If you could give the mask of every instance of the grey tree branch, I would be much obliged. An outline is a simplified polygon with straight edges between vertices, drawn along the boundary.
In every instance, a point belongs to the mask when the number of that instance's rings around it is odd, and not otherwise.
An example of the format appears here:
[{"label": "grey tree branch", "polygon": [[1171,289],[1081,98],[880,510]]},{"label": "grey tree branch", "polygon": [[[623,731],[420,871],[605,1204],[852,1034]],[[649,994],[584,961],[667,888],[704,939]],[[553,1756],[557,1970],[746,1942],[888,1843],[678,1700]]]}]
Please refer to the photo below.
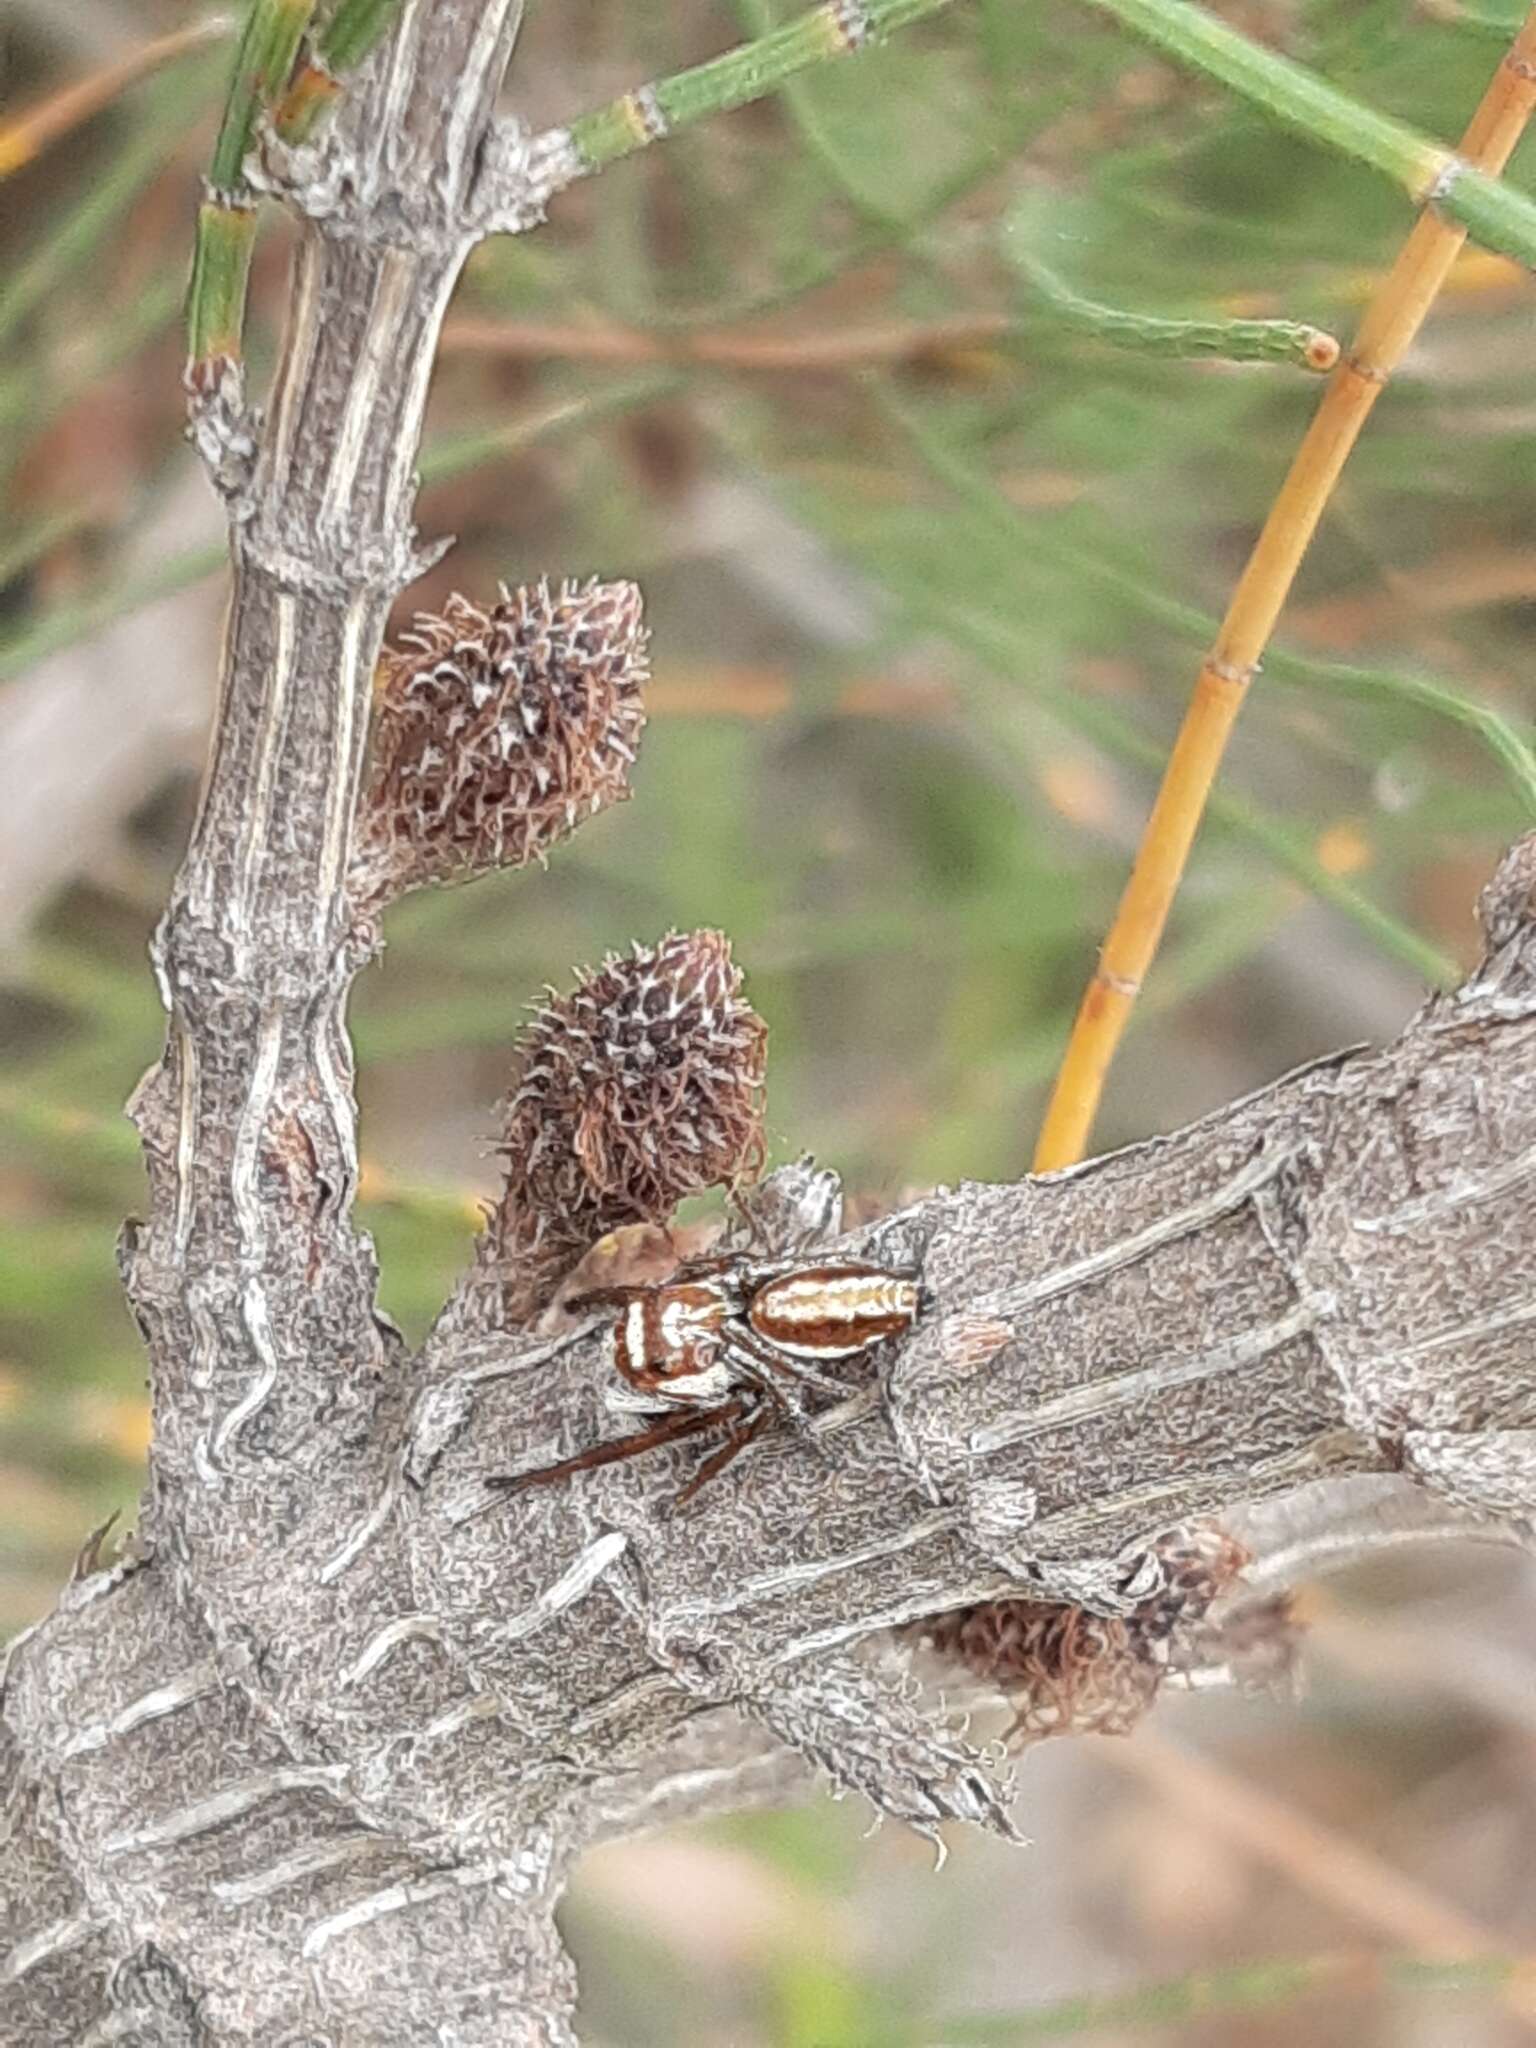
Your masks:
[{"label": "grey tree branch", "polygon": [[[172,1536],[141,1566],[88,1575],[14,1657],[4,1701],[22,1809],[0,1879],[15,1907],[6,2023],[18,2041],[52,2039],[98,2005],[107,1965],[137,1958],[114,1994],[122,2011],[172,1981],[203,2002],[205,2039],[268,2039],[326,2024],[338,2040],[431,2039],[410,1997],[429,1951],[435,1994],[449,2000],[460,1960],[476,1973],[452,2039],[558,2038],[565,1989],[544,1909],[585,1840],[794,1788],[809,1757],[908,1819],[1000,1813],[969,1756],[883,1644],[892,1625],[1006,1589],[1113,1608],[1146,1588],[1152,1532],[1200,1510],[1232,1510],[1256,1557],[1258,1591],[1296,1572],[1462,1528],[1504,1539],[1528,1529],[1536,1488],[1531,1246],[1523,1215],[1536,1144],[1529,1074],[1536,1009],[1535,845],[1512,855],[1485,906],[1495,944],[1463,991],[1432,1003],[1391,1049],[1324,1063],[1189,1130],[1047,1181],[945,1192],[863,1234],[862,1246],[919,1246],[935,1304],[875,1387],[822,1419],[815,1441],[776,1434],[682,1516],[664,1516],[687,1452],[647,1459],[505,1505],[483,1482],[603,1429],[594,1338],[444,1337],[403,1374],[411,1405],[383,1414],[346,1491],[329,1492],[322,1471],[294,1540],[274,1549],[248,1518],[202,1555]],[[275,1460],[247,1454],[223,1480],[242,1505]],[[228,1577],[247,1593],[236,1629],[225,1621]]]},{"label": "grey tree branch", "polygon": [[[993,1758],[954,1733],[895,1630],[968,1603],[1014,1595],[1122,1615],[1159,1596],[1166,1572],[1157,1534],[1201,1514],[1244,1511],[1254,1547],[1305,1562],[1331,1488],[1344,1503],[1332,1554],[1396,1539],[1418,1515],[1359,1503],[1360,1487],[1529,1538],[1536,1515],[1536,1254],[1526,1220],[1535,1157],[1536,841],[1515,850],[1486,897],[1487,960],[1381,1054],[1328,1060],[1183,1132],[1041,1182],[947,1189],[843,1242],[922,1270],[932,1305],[875,1374],[806,1430],[774,1429],[683,1514],[666,1508],[696,1453],[684,1446],[508,1500],[485,1484],[608,1432],[595,1331],[540,1337],[454,1312],[415,1361],[375,1315],[372,1248],[347,1221],[356,1158],[344,998],[373,941],[344,888],[383,613],[415,568],[411,473],[438,322],[475,226],[478,153],[514,28],[513,6],[417,0],[355,91],[325,157],[279,167],[308,220],[295,269],[294,314],[266,421],[256,433],[226,398],[198,426],[230,498],[234,588],[212,764],[192,846],[155,946],[170,1042],[133,1105],[151,1166],[151,1214],[124,1234],[123,1274],[152,1359],[156,1443],[141,1535],[112,1567],[87,1559],[53,1615],[13,1649],[0,1701],[8,1823],[0,1838],[0,2038],[17,2042],[460,2044],[569,2041],[573,1984],[550,1917],[571,1862],[587,1840],[786,1790],[813,1765],[919,1828],[956,1816],[1007,1831],[1010,1797]],[[508,130],[494,151],[498,214],[506,207]],[[790,1223],[807,1176],[777,1184]]]}]

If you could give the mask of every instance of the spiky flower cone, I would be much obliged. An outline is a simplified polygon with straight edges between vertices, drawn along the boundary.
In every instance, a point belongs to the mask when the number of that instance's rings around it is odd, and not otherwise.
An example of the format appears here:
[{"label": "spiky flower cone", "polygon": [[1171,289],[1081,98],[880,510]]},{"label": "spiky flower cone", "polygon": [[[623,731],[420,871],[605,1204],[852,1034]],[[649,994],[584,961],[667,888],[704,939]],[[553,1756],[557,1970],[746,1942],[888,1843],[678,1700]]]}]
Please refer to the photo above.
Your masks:
[{"label": "spiky flower cone", "polygon": [[645,718],[640,692],[648,674],[641,593],[634,583],[593,581],[507,590],[488,612],[459,594],[449,598],[441,616],[421,615],[400,646],[383,652],[374,726],[372,772],[360,819],[353,891],[362,907],[373,908],[423,883],[453,881],[539,859],[588,816],[624,798]]},{"label": "spiky flower cone", "polygon": [[1079,1607],[1026,1600],[995,1601],[952,1611],[913,1627],[924,1648],[961,1665],[1003,1694],[1016,1711],[1011,1733],[1024,1743],[1063,1733],[1126,1733],[1149,1708],[1169,1673],[1228,1657],[1252,1670],[1255,1678],[1276,1676],[1288,1659],[1293,1634],[1288,1612],[1277,1608],[1243,1638],[1206,1640],[1205,1625],[1213,1603],[1237,1581],[1249,1556],[1214,1522],[1200,1522],[1170,1532],[1155,1545],[1165,1579],[1157,1594],[1121,1618],[1098,1617]]},{"label": "spiky flower cone", "polygon": [[500,1144],[508,1160],[505,1188],[481,1244],[480,1269],[499,1275],[502,1321],[519,1322],[543,1304],[567,1269],[601,1236],[624,1223],[665,1223],[680,1200],[707,1188],[753,1178],[761,1166],[766,1027],[741,994],[741,977],[722,933],[706,930],[665,936],[655,947],[639,946],[582,977],[569,997],[550,997],[519,1042]]}]

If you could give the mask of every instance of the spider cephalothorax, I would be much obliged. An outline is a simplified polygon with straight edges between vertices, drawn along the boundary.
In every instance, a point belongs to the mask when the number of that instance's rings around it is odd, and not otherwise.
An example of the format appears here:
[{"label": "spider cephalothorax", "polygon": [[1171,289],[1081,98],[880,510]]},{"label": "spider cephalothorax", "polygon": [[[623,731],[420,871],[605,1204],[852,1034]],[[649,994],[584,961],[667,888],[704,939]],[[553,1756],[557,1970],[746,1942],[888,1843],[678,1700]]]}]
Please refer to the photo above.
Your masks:
[{"label": "spider cephalothorax", "polygon": [[719,1430],[727,1437],[677,1496],[679,1506],[716,1475],[774,1418],[802,1419],[814,1391],[844,1398],[851,1389],[818,1365],[858,1357],[914,1324],[925,1301],[916,1273],[853,1259],[816,1262],[726,1257],[694,1261],[660,1284],[611,1289],[582,1296],[570,1306],[615,1309],[604,1344],[612,1375],[604,1395],[611,1409],[659,1418],[633,1435],[591,1447],[555,1464],[489,1482],[508,1491],[557,1482],[579,1471],[624,1459],[690,1435]]}]

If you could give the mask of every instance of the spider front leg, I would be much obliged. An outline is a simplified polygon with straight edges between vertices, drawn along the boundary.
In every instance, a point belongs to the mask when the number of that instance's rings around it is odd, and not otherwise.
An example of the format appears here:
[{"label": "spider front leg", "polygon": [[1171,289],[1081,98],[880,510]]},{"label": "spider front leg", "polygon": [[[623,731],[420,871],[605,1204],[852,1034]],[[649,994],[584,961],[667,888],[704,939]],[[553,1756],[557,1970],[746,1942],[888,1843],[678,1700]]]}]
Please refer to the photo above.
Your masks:
[{"label": "spider front leg", "polygon": [[729,1426],[747,1409],[744,1398],[739,1395],[720,1405],[705,1409],[680,1409],[663,1416],[648,1428],[612,1442],[596,1445],[552,1465],[513,1475],[498,1475],[487,1478],[486,1485],[510,1493],[561,1482],[579,1472],[619,1462],[698,1433]]}]

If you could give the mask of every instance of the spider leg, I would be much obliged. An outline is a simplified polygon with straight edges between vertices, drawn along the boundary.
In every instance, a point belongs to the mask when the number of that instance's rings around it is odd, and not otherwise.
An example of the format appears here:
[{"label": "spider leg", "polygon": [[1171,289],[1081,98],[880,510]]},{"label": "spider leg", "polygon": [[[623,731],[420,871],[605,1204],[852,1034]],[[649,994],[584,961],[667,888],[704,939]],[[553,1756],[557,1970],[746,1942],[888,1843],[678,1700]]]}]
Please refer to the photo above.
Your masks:
[{"label": "spider leg", "polygon": [[802,1360],[790,1358],[760,1336],[748,1326],[736,1325],[730,1328],[728,1343],[753,1361],[757,1368],[780,1381],[784,1379],[836,1396],[839,1400],[846,1399],[852,1390],[848,1383],[820,1372]]},{"label": "spider leg", "polygon": [[780,1415],[802,1423],[809,1419],[809,1411],[799,1388],[791,1379],[765,1367],[754,1350],[736,1343],[737,1332],[733,1331],[722,1355],[736,1381],[770,1404]]},{"label": "spider leg", "polygon": [[830,1454],[820,1435],[811,1428],[812,1412],[804,1394],[813,1385],[837,1396],[833,1407],[847,1403],[851,1391],[846,1384],[801,1368],[797,1362],[791,1362],[748,1330],[743,1341],[740,1329],[733,1329],[726,1350],[739,1374],[764,1395],[778,1413],[791,1419],[799,1428],[803,1437],[824,1461]]},{"label": "spider leg", "polygon": [[706,1251],[680,1260],[667,1284],[683,1281],[713,1277],[729,1270],[739,1262],[733,1255]]},{"label": "spider leg", "polygon": [[729,1433],[726,1443],[709,1456],[671,1502],[671,1511],[676,1511],[693,1499],[706,1484],[721,1473],[753,1440],[771,1418],[774,1408],[768,1403],[764,1403],[739,1427],[745,1411],[739,1401],[732,1404],[738,1409],[729,1426]]},{"label": "spider leg", "polygon": [[568,1314],[599,1308],[625,1308],[636,1296],[646,1293],[645,1287],[596,1288],[568,1298],[560,1305]]},{"label": "spider leg", "polygon": [[491,1476],[486,1485],[510,1493],[559,1482],[578,1472],[625,1460],[655,1448],[710,1429],[726,1426],[740,1413],[739,1403],[734,1401],[706,1409],[679,1409],[660,1418],[646,1429],[616,1440],[591,1447],[557,1463],[518,1474]]}]

